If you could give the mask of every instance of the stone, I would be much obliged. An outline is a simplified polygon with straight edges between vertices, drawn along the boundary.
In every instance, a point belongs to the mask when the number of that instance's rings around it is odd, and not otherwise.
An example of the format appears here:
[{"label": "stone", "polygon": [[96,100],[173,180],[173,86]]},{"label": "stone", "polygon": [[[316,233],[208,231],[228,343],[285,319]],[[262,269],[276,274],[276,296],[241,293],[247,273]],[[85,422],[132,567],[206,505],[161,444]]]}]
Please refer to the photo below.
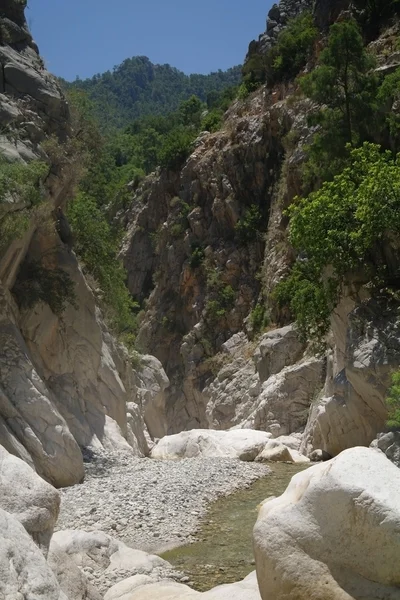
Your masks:
[{"label": "stone", "polygon": [[256,461],[259,462],[264,462],[268,461],[277,462],[292,462],[292,457],[290,452],[288,448],[282,444],[273,445],[275,444],[267,444],[263,451],[257,456]]},{"label": "stone", "polygon": [[309,455],[315,449],[320,449],[333,456],[348,448],[358,445],[368,446],[384,428],[387,417],[386,396],[391,383],[391,373],[397,368],[400,361],[400,321],[396,305],[384,299],[368,299],[356,308],[345,298],[336,310],[332,318],[334,353],[330,355],[326,385],[320,399],[315,402],[309,416],[301,451]]},{"label": "stone", "polygon": [[283,496],[263,502],[254,531],[254,547],[258,581],[262,600],[352,600],[356,598],[367,598],[371,600],[397,600],[400,596],[400,508],[398,500],[400,496],[400,474],[397,468],[381,454],[371,449],[359,447],[345,451],[330,461],[316,465],[294,476]]},{"label": "stone", "polygon": [[55,489],[36,474],[32,468],[20,459],[8,453],[4,448],[0,446],[0,508],[6,511],[21,523],[42,551],[46,554],[58,515],[60,502],[59,493]]},{"label": "stone", "polygon": [[61,591],[55,576],[47,563],[43,554],[20,523],[10,514],[0,508],[0,598],[7,600],[22,600],[26,599],[39,600],[68,600],[65,594]]},{"label": "stone", "polygon": [[394,431],[378,435],[377,439],[371,443],[371,447],[376,448],[383,452],[386,456],[392,462],[398,467],[400,468],[400,431]]},{"label": "stone", "polygon": [[243,429],[237,429],[228,431],[194,430],[173,435],[162,438],[151,451],[151,457],[155,459],[172,459],[193,458],[198,456],[207,457],[227,457],[236,458],[246,461],[250,461],[254,460],[270,438],[271,434],[266,432]]},{"label": "stone", "polygon": [[322,359],[304,355],[305,345],[300,341],[292,325],[263,334],[255,348],[243,342],[239,345],[229,342],[235,351],[230,362],[221,368],[214,379],[203,389],[202,394],[207,400],[206,415],[210,429],[228,429],[233,427],[252,428],[270,432],[275,436],[288,435],[303,429],[306,425],[310,404],[323,386],[323,369],[324,363]]},{"label": "stone", "polygon": [[200,593],[183,584],[169,581],[162,581],[158,583],[151,583],[149,579],[145,580],[144,576],[136,576],[111,588],[106,595],[104,600],[187,600],[195,599],[202,600],[261,600],[257,583],[256,574],[254,571],[242,581],[233,584],[229,584],[218,586],[204,593]]},{"label": "stone", "polygon": [[317,449],[310,453],[309,457],[311,462],[320,462],[329,460],[333,457],[332,456],[323,450],[319,449]]},{"label": "stone", "polygon": [[284,443],[285,438],[288,442],[288,443],[293,445],[300,442],[295,438],[291,438],[291,436],[283,436],[269,441],[261,453],[256,458],[256,462],[282,462],[305,463],[309,463],[310,459],[303,455],[294,448]]}]

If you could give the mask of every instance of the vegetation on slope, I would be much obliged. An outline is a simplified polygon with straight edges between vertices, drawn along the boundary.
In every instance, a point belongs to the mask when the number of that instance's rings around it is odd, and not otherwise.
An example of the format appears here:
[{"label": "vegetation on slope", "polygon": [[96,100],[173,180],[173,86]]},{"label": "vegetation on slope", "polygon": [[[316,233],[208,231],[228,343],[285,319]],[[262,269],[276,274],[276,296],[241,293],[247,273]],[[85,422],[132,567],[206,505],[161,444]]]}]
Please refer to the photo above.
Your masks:
[{"label": "vegetation on slope", "polygon": [[[304,172],[304,190],[317,189],[296,200],[288,211],[290,218],[290,241],[298,252],[298,257],[288,277],[277,287],[275,295],[280,304],[288,304],[304,338],[320,341],[328,331],[330,316],[339,299],[345,285],[357,271],[370,286],[392,292],[398,289],[400,273],[388,263],[385,249],[400,232],[400,160],[393,151],[398,145],[398,116],[392,111],[399,92],[400,70],[380,80],[374,70],[374,60],[364,46],[361,31],[355,21],[349,20],[332,25],[327,46],[321,54],[317,68],[301,80],[301,89],[321,107],[311,116],[311,123],[319,126],[308,149]],[[374,139],[380,140],[381,144],[372,144]]]},{"label": "vegetation on slope", "polygon": [[240,66],[207,75],[187,75],[169,65],[155,65],[146,57],[135,57],[126,60],[120,65],[114,68],[113,72],[108,71],[85,80],[78,79],[72,83],[62,82],[66,88],[85,91],[93,102],[95,114],[103,131],[109,131],[116,128],[122,128],[128,125],[133,121],[147,115],[166,115],[177,110],[178,106],[193,95],[198,97],[202,102],[206,102],[208,95],[224,91],[225,89],[240,84]]}]

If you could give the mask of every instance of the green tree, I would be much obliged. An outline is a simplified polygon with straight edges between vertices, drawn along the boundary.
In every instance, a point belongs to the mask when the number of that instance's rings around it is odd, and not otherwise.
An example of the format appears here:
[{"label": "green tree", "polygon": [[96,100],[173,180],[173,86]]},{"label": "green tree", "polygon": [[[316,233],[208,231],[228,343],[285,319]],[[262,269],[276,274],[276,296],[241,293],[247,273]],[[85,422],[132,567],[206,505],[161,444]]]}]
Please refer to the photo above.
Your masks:
[{"label": "green tree", "polygon": [[341,166],[346,155],[346,143],[355,146],[368,139],[377,109],[377,101],[378,77],[371,72],[374,65],[374,58],[366,51],[360,30],[355,20],[349,19],[334,24],[331,28],[327,46],[321,53],[318,67],[311,73],[301,79],[301,86],[306,95],[323,107],[312,116],[311,124],[320,126],[309,150],[309,166],[322,180],[331,177]]},{"label": "green tree", "polygon": [[390,152],[381,152],[380,147],[366,142],[362,147],[350,151],[350,163],[342,172],[306,198],[297,198],[289,210],[290,220],[290,240],[295,249],[299,252],[299,256],[289,277],[279,285],[276,291],[276,298],[280,304],[288,304],[305,337],[322,338],[328,328],[330,314],[340,296],[342,285],[352,272],[359,271],[374,284],[381,288],[397,286],[400,273],[399,268],[387,262],[384,247],[400,234],[400,158],[394,159]]},{"label": "green tree", "polygon": [[400,371],[397,371],[392,374],[391,382],[392,382],[391,389],[390,387],[386,401],[388,411],[388,417],[387,424],[389,428],[394,429],[400,429]]}]

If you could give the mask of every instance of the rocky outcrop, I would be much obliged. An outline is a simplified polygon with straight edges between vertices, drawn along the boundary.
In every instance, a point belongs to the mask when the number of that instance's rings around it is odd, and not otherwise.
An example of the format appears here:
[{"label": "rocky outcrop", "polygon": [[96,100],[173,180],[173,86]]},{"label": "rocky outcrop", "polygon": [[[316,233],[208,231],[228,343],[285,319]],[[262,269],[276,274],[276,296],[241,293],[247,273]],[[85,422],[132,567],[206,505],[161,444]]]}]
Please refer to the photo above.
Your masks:
[{"label": "rocky outcrop", "polygon": [[275,44],[279,34],[286,26],[289,21],[307,10],[311,10],[313,6],[313,0],[279,0],[281,2],[273,4],[267,16],[266,31],[260,35],[258,40],[250,43],[246,61],[254,54],[264,54]]},{"label": "rocky outcrop", "polygon": [[387,416],[385,400],[390,384],[392,371],[397,368],[400,361],[399,329],[398,309],[384,298],[365,300],[361,305],[344,314],[340,306],[333,317],[334,353],[330,356],[327,381],[322,398],[313,406],[309,419],[302,448],[305,452],[314,449],[321,449],[333,455],[355,445],[369,445],[379,432],[384,429]]},{"label": "rocky outcrop", "polygon": [[41,550],[46,554],[58,515],[60,503],[59,493],[54,488],[39,477],[35,473],[25,462],[7,452],[4,448],[0,445],[0,508],[8,513],[21,523]]},{"label": "rocky outcrop", "polygon": [[54,574],[46,562],[45,558],[21,524],[8,513],[0,508],[0,597],[6,599],[21,600],[25,597],[30,597],[39,600],[68,600],[61,590]]},{"label": "rocky outcrop", "polygon": [[[0,113],[2,125],[0,152],[6,160],[24,163],[37,159],[48,162],[49,170],[44,186],[42,204],[31,213],[30,223],[25,235],[0,249],[0,444],[35,468],[42,477],[56,486],[67,486],[81,481],[84,476],[82,448],[86,457],[94,453],[113,452],[142,456],[148,454],[152,436],[159,437],[166,432],[164,391],[169,382],[158,360],[145,356],[136,374],[126,350],[117,344],[105,325],[93,294],[70,247],[61,242],[54,219],[55,211],[71,196],[76,167],[70,154],[70,136],[72,132],[67,102],[56,80],[46,70],[28,30],[24,15],[24,2],[8,0],[0,8]],[[66,274],[73,285],[76,300],[60,315],[51,310],[50,303],[29,301],[29,287],[24,287],[26,265],[39,263],[50,272],[58,270]],[[1,204],[2,211],[15,212],[25,208],[18,197],[11,197]],[[65,153],[65,160],[57,161],[44,151],[50,144]]]},{"label": "rocky outcrop", "polygon": [[151,451],[151,458],[158,459],[169,460],[173,459],[194,458],[199,456],[213,458],[217,457],[226,458],[236,458],[246,461],[253,461],[265,446],[272,434],[264,432],[242,429],[235,430],[227,431],[194,430],[173,435],[162,438]]},{"label": "rocky outcrop", "polygon": [[397,557],[400,550],[400,513],[397,499],[400,492],[400,477],[398,469],[381,454],[366,448],[355,448],[345,451],[331,461],[313,467],[295,476],[284,494],[263,504],[254,531],[254,545],[258,580],[262,600],[310,600],[351,600],[359,598],[396,600],[400,594],[400,565]]},{"label": "rocky outcrop", "polygon": [[[261,91],[245,103],[235,103],[227,113],[225,129],[212,134],[204,133],[198,138],[195,149],[180,174],[164,173],[151,175],[137,191],[131,205],[121,217],[127,232],[121,254],[128,273],[128,284],[132,295],[140,299],[148,296],[138,338],[142,350],[156,356],[161,362],[171,382],[167,400],[168,433],[208,426],[202,391],[212,376],[210,359],[232,335],[243,330],[244,321],[257,303],[261,286],[257,273],[263,261],[264,244],[262,232],[266,229],[277,183],[283,154],[281,134],[295,117],[292,109]],[[237,224],[243,222],[249,210],[258,210],[259,220],[255,230],[239,236]],[[284,252],[280,257],[280,266],[288,258]]]},{"label": "rocky outcrop", "polygon": [[287,435],[305,428],[309,407],[323,386],[324,360],[306,354],[306,345],[299,341],[297,334],[292,325],[263,334],[256,344],[250,344],[244,336],[240,345],[230,346],[230,352],[225,354],[228,364],[222,367],[215,378],[203,391],[204,396],[208,399],[206,412],[210,428],[225,429],[236,426],[271,432],[274,436]]},{"label": "rocky outcrop", "polygon": [[400,431],[394,432],[383,433],[379,435],[376,440],[371,443],[370,447],[374,448],[384,453],[388,459],[400,468]]}]

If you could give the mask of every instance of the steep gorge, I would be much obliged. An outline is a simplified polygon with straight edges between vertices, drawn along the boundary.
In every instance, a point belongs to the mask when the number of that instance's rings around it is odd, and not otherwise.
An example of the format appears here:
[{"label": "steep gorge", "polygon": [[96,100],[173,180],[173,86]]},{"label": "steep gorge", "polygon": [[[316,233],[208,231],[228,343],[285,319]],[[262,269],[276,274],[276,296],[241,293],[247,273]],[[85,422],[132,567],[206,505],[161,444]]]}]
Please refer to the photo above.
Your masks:
[{"label": "steep gorge", "polygon": [[[302,344],[291,330],[279,330],[290,321],[287,311],[278,310],[272,292],[293,261],[294,253],[288,241],[288,220],[285,211],[302,189],[301,167],[306,157],[305,148],[314,134],[307,121],[313,104],[299,93],[298,83],[291,81],[261,86],[245,100],[237,100],[226,113],[223,128],[215,133],[204,133],[197,139],[195,149],[180,172],[163,171],[150,176],[135,193],[130,207],[120,217],[127,231],[122,252],[131,293],[145,302],[138,338],[139,348],[154,354],[162,363],[171,381],[167,399],[168,433],[194,428],[254,427],[280,435],[301,431],[307,426],[302,448],[307,454],[319,449],[334,455],[356,444],[368,445],[384,427],[387,416],[385,401],[391,374],[400,359],[396,346],[397,306],[375,298],[368,299],[367,288],[350,289],[332,315],[332,325],[326,356],[315,356],[310,348]],[[310,3],[284,1],[270,10],[266,33],[250,44],[248,60],[255,55],[264,55],[276,42],[287,21],[310,7]],[[374,42],[380,71],[396,68],[397,55],[390,41],[397,32],[396,25]],[[323,36],[348,3],[319,2],[314,3],[314,18]],[[257,314],[268,328],[264,334],[254,330]]]}]

